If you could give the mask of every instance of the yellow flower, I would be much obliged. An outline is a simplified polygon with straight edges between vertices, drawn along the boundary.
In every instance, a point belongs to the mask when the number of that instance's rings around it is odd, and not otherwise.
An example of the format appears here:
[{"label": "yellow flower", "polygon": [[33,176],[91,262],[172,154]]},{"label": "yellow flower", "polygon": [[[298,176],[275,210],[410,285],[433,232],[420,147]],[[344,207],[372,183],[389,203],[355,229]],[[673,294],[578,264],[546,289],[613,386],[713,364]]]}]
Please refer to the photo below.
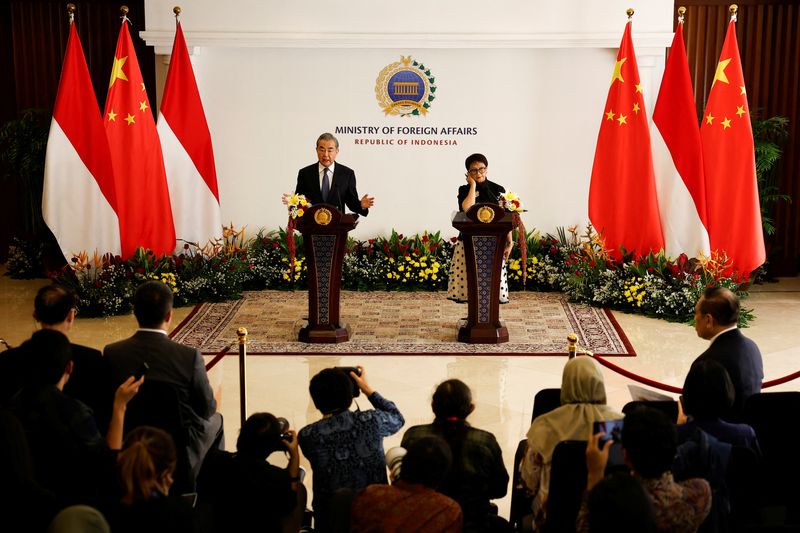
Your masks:
[{"label": "yellow flower", "polygon": [[393,275],[391,272],[387,274],[387,278],[390,279],[392,279]]},{"label": "yellow flower", "polygon": [[302,217],[304,213],[304,210],[302,208],[298,208],[296,214],[297,217]]},{"label": "yellow flower", "polygon": [[405,267],[402,265],[401,265],[398,267],[398,271],[404,271]]}]

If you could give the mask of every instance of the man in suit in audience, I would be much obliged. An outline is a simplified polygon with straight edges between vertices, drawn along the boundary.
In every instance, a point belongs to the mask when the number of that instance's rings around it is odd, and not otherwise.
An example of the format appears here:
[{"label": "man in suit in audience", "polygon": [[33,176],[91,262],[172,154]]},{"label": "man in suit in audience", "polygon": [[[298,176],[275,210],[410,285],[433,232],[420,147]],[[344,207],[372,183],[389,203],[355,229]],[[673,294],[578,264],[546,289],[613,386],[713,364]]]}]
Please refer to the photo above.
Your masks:
[{"label": "man in suit in audience", "polygon": [[[102,432],[108,427],[109,412],[107,399],[111,393],[107,388],[108,380],[108,368],[105,360],[99,350],[70,342],[73,368],[69,380],[64,387],[64,393],[81,401],[92,409],[98,426]],[[77,296],[70,288],[60,285],[52,284],[43,287],[37,292],[34,302],[34,311],[33,316],[42,329],[55,330],[67,336],[71,330],[76,316]],[[22,345],[0,355],[0,373],[2,382],[0,395],[6,400],[27,383],[29,375],[25,368],[31,363]]]},{"label": "man in suit in audience", "polygon": [[710,346],[698,357],[697,361],[709,359],[718,362],[727,370],[735,389],[735,397],[733,406],[726,420],[736,422],[742,420],[744,402],[752,395],[760,392],[764,376],[762,356],[758,347],[753,341],[745,337],[737,327],[740,309],[739,298],[731,291],[722,287],[713,287],[706,290],[695,306],[695,328],[699,337],[710,340]]},{"label": "man in suit in audience", "polygon": [[[324,133],[317,139],[316,148],[318,162],[299,170],[295,193],[304,195],[312,205],[323,203],[332,204],[343,213],[345,205],[353,212],[366,217],[374,204],[374,198],[366,194],[359,199],[356,184],[355,174],[353,170],[335,161],[339,151],[339,140],[330,133]],[[283,202],[287,201],[286,194]]]},{"label": "man in suit in audience", "polygon": [[145,362],[149,365],[146,376],[147,381],[158,381],[168,383],[176,389],[182,416],[188,430],[188,449],[189,463],[196,478],[205,455],[214,444],[221,448],[224,442],[222,415],[216,411],[216,403],[206,372],[203,358],[198,349],[175,342],[168,337],[167,332],[173,317],[173,293],[164,283],[157,281],[148,281],[138,287],[134,297],[134,313],[140,328],[132,337],[106,346],[104,352],[110,368],[112,383],[116,385],[137,372]]}]

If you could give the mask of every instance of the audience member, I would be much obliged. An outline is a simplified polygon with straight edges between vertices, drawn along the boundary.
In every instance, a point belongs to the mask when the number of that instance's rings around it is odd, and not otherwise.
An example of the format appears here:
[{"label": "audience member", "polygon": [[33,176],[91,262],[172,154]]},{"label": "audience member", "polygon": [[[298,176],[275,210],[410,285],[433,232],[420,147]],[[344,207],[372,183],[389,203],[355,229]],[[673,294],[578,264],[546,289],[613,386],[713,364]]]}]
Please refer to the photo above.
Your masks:
[{"label": "audience member", "polygon": [[104,352],[110,367],[112,383],[119,383],[135,373],[147,362],[147,380],[164,382],[174,386],[177,393],[183,420],[187,426],[188,440],[187,451],[192,474],[196,478],[206,453],[215,444],[220,448],[223,444],[223,423],[221,414],[216,411],[216,403],[206,372],[203,358],[199,350],[173,341],[168,337],[167,332],[173,317],[173,293],[163,282],[149,280],[138,287],[134,297],[134,314],[140,327],[132,337],[106,346]]},{"label": "audience member", "polygon": [[[323,419],[301,428],[298,437],[300,448],[310,463],[313,471],[313,504],[316,531],[327,531],[329,526],[329,504],[334,492],[340,489],[360,490],[371,484],[387,484],[387,476],[384,461],[383,438],[397,432],[404,425],[404,419],[394,403],[385,399],[369,385],[364,367],[358,366],[359,375],[351,371],[349,377],[342,369],[332,368],[323,370],[314,376],[310,382],[309,391],[315,406],[323,415]],[[349,411],[354,394],[351,378],[367,397],[374,409],[363,411]]]},{"label": "audience member", "polygon": [[66,508],[59,512],[50,524],[48,529],[48,533],[111,533],[110,526],[101,512],[92,507],[84,505],[74,505]]},{"label": "audience member", "polygon": [[[297,532],[300,528],[306,503],[306,489],[300,482],[299,451],[295,430],[289,429],[287,420],[278,418],[269,413],[257,413],[250,416],[242,427],[237,441],[235,454],[224,452],[210,452],[198,483],[198,491],[201,501],[209,501],[216,531],[259,532]],[[279,468],[267,462],[268,456],[279,451],[287,452],[290,459],[286,468]]]},{"label": "audience member", "polygon": [[723,419],[735,422],[742,420],[744,402],[752,395],[760,392],[764,373],[761,353],[753,341],[745,337],[737,327],[740,309],[739,298],[731,291],[722,287],[713,287],[706,290],[695,306],[695,328],[699,337],[710,341],[710,345],[696,360],[715,360],[727,370],[734,387],[735,395],[733,406]]},{"label": "audience member", "polygon": [[169,434],[157,428],[146,426],[140,426],[129,433],[126,437],[123,449],[119,454],[117,465],[118,478],[122,489],[121,503],[108,514],[114,533],[190,533],[200,529],[196,527],[194,512],[191,506],[179,496],[169,496],[169,490],[173,482],[173,475],[177,460],[174,442]]},{"label": "audience member", "polygon": [[[110,392],[98,384],[108,383],[108,367],[100,351],[71,342],[73,369],[69,382],[65,385],[64,393],[80,400],[93,410],[99,427],[105,430],[109,424],[108,399]],[[75,321],[77,301],[77,297],[71,289],[62,285],[52,284],[43,287],[38,291],[34,300],[34,318],[43,329],[52,329],[68,335]],[[30,356],[26,354],[26,344],[0,354],[0,402],[6,400],[23,387],[29,374]]]},{"label": "audience member", "polygon": [[0,408],[0,517],[4,531],[22,531],[43,532],[57,511],[54,493],[42,488],[36,481],[26,436],[23,427],[14,415],[7,410]]},{"label": "audience member", "polygon": [[682,404],[684,413],[689,417],[687,422],[677,426],[679,443],[686,442],[699,428],[720,441],[735,445],[746,446],[758,452],[759,448],[754,428],[746,424],[734,424],[723,421],[721,417],[728,413],[734,401],[735,391],[728,373],[722,365],[711,359],[700,359],[693,364],[687,376],[683,387]]},{"label": "audience member", "polygon": [[[633,475],[638,478],[649,495],[653,503],[658,531],[678,531],[690,533],[696,531],[709,513],[712,501],[709,483],[705,479],[694,478],[676,483],[670,470],[677,448],[677,433],[674,425],[663,412],[644,407],[636,409],[625,417],[622,433],[622,447],[626,463],[632,470]],[[602,478],[602,472],[605,468],[605,461],[597,461],[590,476]],[[596,448],[597,435],[591,439]]]},{"label": "audience member", "polygon": [[[490,499],[503,497],[507,493],[509,478],[496,437],[489,432],[472,427],[466,419],[475,409],[470,388],[460,380],[452,379],[441,383],[433,394],[432,407],[435,416],[434,423],[411,427],[404,434],[401,445],[410,450],[418,439],[433,435],[442,438],[449,446],[453,459],[452,467],[437,490],[457,501],[460,505],[464,516],[464,531],[506,530],[509,526],[506,522],[491,512]],[[404,459],[401,473],[407,467]]]},{"label": "audience member", "polygon": [[412,531],[461,532],[463,525],[461,508],[456,501],[435,490],[443,482],[452,462],[452,456],[448,444],[437,436],[425,436],[413,440],[403,459],[399,479],[391,485],[374,484],[367,487],[356,496],[352,505],[350,531],[354,533],[400,533]]},{"label": "audience member", "polygon": [[553,453],[558,443],[567,440],[583,440],[591,430],[595,421],[622,419],[623,415],[617,412],[606,405],[606,393],[602,374],[591,357],[579,356],[568,361],[563,369],[561,391],[561,406],[550,412],[536,418],[527,433],[527,446],[520,468],[521,479],[534,496],[533,503],[533,528],[537,529],[543,525],[546,518],[546,507],[549,491],[551,462]]},{"label": "audience member", "polygon": [[610,441],[600,448],[599,439],[603,433],[590,435],[586,451],[587,475],[587,487],[584,493],[580,511],[577,520],[576,527],[577,533],[653,533],[657,532],[655,514],[651,500],[638,479],[625,472],[615,472],[604,479],[604,473],[611,445]]},{"label": "audience member", "polygon": [[93,504],[102,503],[109,495],[109,487],[113,487],[114,450],[121,448],[126,405],[139,389],[143,379],[136,381],[131,375],[116,390],[109,427],[105,441],[100,434],[90,409],[82,402],[64,394],[63,390],[73,371],[70,343],[62,333],[47,328],[33,333],[29,346],[36,363],[33,369],[31,384],[22,389],[14,398],[13,409],[25,429],[30,448],[37,480],[44,487],[55,493],[61,506],[83,503]]}]

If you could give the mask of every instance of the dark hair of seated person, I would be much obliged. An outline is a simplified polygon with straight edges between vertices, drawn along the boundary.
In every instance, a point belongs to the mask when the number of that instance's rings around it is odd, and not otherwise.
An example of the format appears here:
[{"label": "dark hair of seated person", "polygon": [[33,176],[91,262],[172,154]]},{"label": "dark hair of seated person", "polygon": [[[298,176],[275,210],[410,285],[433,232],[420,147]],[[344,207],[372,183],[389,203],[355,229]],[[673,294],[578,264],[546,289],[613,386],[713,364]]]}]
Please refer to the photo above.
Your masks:
[{"label": "dark hair of seated person", "polygon": [[34,300],[34,316],[36,320],[46,325],[54,325],[65,321],[70,312],[77,304],[77,298],[73,290],[63,285],[52,284],[43,287],[38,291]]},{"label": "dark hair of seated person", "polygon": [[406,454],[403,458],[400,474],[400,479],[409,483],[421,484],[427,487],[435,489],[445,478],[452,463],[452,455],[448,445],[444,440],[436,436],[431,435],[414,440],[409,446]]},{"label": "dark hair of seated person", "polygon": [[118,456],[117,468],[122,488],[122,503],[129,505],[151,499],[155,494],[160,493],[165,497],[171,484],[167,479],[174,471],[176,464],[176,450],[172,437],[163,430],[148,426],[140,426],[131,431],[126,437],[121,451]]},{"label": "dark hair of seated person", "polygon": [[635,472],[643,478],[654,479],[658,478],[670,469],[677,450],[677,432],[675,426],[663,412],[647,407],[638,407],[625,416],[622,431],[622,445]]},{"label": "dark hair of seated person", "polygon": [[337,368],[330,368],[322,370],[318,373],[310,380],[309,391],[315,406],[322,414],[334,414],[345,410],[349,408],[353,399],[351,378],[343,371]]},{"label": "dark hair of seated person", "polygon": [[159,281],[151,280],[140,285],[136,290],[134,296],[134,314],[140,327],[153,329],[160,327],[173,307],[173,294],[171,289],[165,284]]},{"label": "dark hair of seated person", "polygon": [[34,332],[30,339],[24,342],[21,347],[32,369],[32,377],[36,385],[55,385],[61,379],[68,364],[72,359],[72,349],[68,338],[61,332],[51,329],[43,329]]},{"label": "dark hair of seated person", "polygon": [[284,449],[281,439],[281,424],[275,416],[269,413],[263,412],[251,415],[242,426],[237,440],[236,447],[238,454],[249,458],[265,459],[273,452]]},{"label": "dark hair of seated person", "polygon": [[729,411],[734,402],[735,396],[735,389],[727,371],[719,362],[709,359],[695,361],[691,367],[685,381],[683,389],[682,404],[685,413],[697,420],[714,420],[722,417]]},{"label": "dark hair of seated person", "polygon": [[637,479],[626,473],[615,473],[601,480],[591,491],[588,497],[589,523],[589,533],[655,533],[656,529],[655,516],[651,501],[641,484]]}]

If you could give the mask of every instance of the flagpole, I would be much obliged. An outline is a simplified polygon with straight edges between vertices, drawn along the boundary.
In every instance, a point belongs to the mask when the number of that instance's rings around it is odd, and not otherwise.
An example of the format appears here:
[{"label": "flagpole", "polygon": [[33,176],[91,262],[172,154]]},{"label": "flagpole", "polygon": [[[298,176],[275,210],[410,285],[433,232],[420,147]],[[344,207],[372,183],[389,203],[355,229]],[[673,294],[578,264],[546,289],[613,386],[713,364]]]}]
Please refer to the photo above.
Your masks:
[{"label": "flagpole", "polygon": [[182,11],[180,6],[174,6],[173,11],[176,21],[176,26],[179,22],[179,18]]},{"label": "flagpole", "polygon": [[68,3],[66,7],[67,7],[68,16],[69,20],[69,24],[72,24],[74,21],[74,14],[76,10],[76,6],[72,3]]},{"label": "flagpole", "polygon": [[736,22],[737,20],[737,16],[738,8],[737,4],[730,4],[732,5],[728,8],[731,14],[731,22]]},{"label": "flagpole", "polygon": [[127,5],[123,5],[120,7],[120,11],[122,14],[121,18],[123,22],[130,22],[130,20],[127,16],[129,9]]},{"label": "flagpole", "polygon": [[628,8],[626,11],[628,18],[629,21],[631,21],[632,17],[633,16],[635,11],[634,10],[633,8]]}]

